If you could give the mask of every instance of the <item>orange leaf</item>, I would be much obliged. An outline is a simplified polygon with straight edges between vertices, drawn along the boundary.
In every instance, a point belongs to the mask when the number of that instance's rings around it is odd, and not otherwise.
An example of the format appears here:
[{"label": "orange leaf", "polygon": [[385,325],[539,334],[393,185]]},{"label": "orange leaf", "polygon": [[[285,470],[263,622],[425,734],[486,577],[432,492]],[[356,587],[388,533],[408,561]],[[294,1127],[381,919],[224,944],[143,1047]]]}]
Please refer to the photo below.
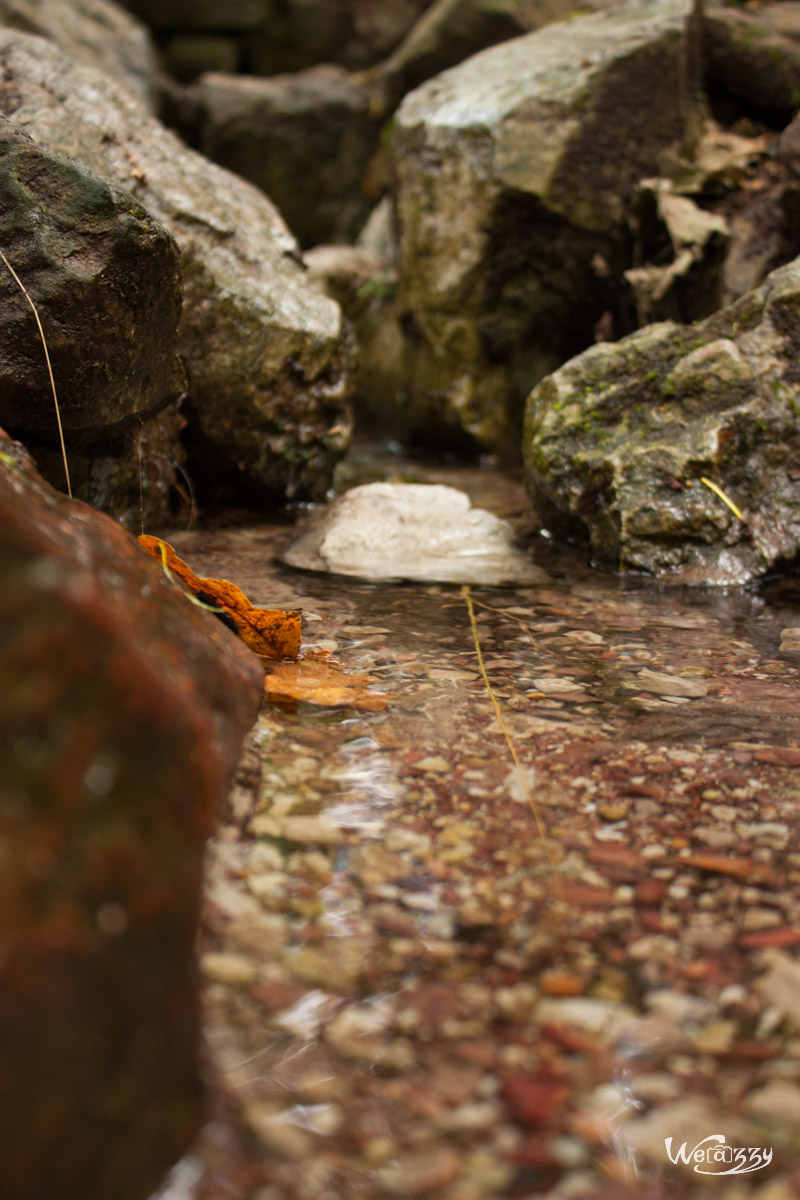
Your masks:
[{"label": "orange leaf", "polygon": [[317,705],[337,707],[346,706],[372,711],[379,711],[386,707],[389,697],[367,692],[368,685],[376,681],[375,677],[367,675],[349,675],[327,664],[310,658],[298,662],[270,664],[265,680],[265,697],[275,702],[303,700]]},{"label": "orange leaf", "polygon": [[300,648],[301,630],[300,610],[285,611],[254,607],[239,587],[229,581],[199,577],[177,555],[169,544],[158,538],[143,534],[138,539],[143,548],[163,565],[165,571],[173,581],[180,580],[197,599],[206,605],[223,610],[235,625],[238,634],[251,650],[270,659],[283,658],[296,658]]}]

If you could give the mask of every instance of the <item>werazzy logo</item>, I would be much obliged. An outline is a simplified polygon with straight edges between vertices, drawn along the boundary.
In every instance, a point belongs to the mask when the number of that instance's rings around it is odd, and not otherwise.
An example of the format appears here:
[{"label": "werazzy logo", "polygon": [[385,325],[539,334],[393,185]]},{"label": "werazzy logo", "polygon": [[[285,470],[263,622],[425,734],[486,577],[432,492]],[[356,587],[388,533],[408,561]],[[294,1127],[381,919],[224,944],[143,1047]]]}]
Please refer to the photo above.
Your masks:
[{"label": "werazzy logo", "polygon": [[727,1145],[725,1134],[712,1134],[698,1142],[692,1150],[687,1149],[688,1142],[684,1142],[673,1154],[672,1146],[673,1137],[665,1138],[665,1146],[668,1157],[673,1164],[681,1163],[692,1166],[695,1172],[708,1175],[728,1175],[750,1173],[770,1165],[773,1154],[772,1148],[736,1147]]}]

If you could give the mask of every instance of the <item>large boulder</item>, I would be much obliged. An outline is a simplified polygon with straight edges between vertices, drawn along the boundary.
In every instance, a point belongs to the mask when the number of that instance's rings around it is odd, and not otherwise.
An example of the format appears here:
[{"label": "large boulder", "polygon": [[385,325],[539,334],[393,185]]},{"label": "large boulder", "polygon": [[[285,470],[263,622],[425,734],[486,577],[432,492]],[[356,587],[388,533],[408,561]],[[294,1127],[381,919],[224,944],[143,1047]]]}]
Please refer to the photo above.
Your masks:
[{"label": "large boulder", "polygon": [[188,419],[189,470],[200,493],[223,481],[235,496],[319,496],[327,489],[335,462],[349,443],[351,354],[339,307],[307,285],[298,258],[297,245],[273,205],[257,188],[188,149],[148,113],[130,92],[89,68],[80,67],[46,41],[0,29],[0,109],[38,139],[124,187],[171,231],[181,249],[185,299],[178,343],[188,373],[188,397],[183,411]]},{"label": "large boulder", "polygon": [[740,584],[797,555],[800,545],[800,434],[798,393],[800,352],[800,263],[800,258],[772,273],[760,288],[693,327],[664,322],[648,327],[617,343],[593,346],[538,384],[528,400],[523,447],[528,481],[538,510],[551,527],[568,533],[584,527],[598,555],[621,569],[642,571],[679,583]]},{"label": "large boulder", "polygon": [[365,221],[376,197],[368,192],[368,169],[379,147],[381,122],[371,111],[369,92],[339,67],[328,65],[270,78],[214,73],[202,75],[190,92],[190,106],[196,117],[196,147],[210,158],[258,185],[276,204],[302,245],[351,241]]},{"label": "large boulder", "polygon": [[400,384],[402,416],[452,435],[460,431],[486,446],[517,446],[524,397],[537,379],[594,340],[596,322],[615,300],[608,285],[625,263],[628,241],[627,216],[638,179],[653,174],[696,133],[699,40],[690,0],[633,0],[612,9],[558,23],[484,51],[407,95],[395,117],[394,153],[399,244],[400,307],[410,346],[408,377]]},{"label": "large boulder", "polygon": [[800,4],[794,0],[784,0],[780,3],[762,4],[754,12],[728,4],[713,3],[707,6],[704,13],[704,46],[707,59],[706,84],[713,102],[722,107],[727,115],[733,116],[737,106],[749,114],[760,114],[781,127],[796,113],[800,93]]},{"label": "large boulder", "polygon": [[[0,247],[38,310],[57,386],[62,425],[70,443],[85,447],[108,440],[122,425],[141,422],[161,409],[182,390],[182,375],[175,356],[182,300],[179,250],[165,227],[128,192],[32,140],[20,126],[0,116]],[[4,263],[0,269],[0,421],[17,436],[57,444],[57,421],[42,340],[32,306]]]},{"label": "large boulder", "polygon": [[[572,0],[436,0],[422,14],[390,56],[375,69],[375,75],[382,85],[387,101],[392,107],[408,92],[427,80],[485,48],[524,34],[575,13],[576,6]],[[603,7],[610,0],[592,0],[580,5],[581,10]]]},{"label": "large boulder", "polygon": [[194,943],[200,903],[204,845],[232,773],[244,733],[255,717],[264,674],[256,658],[219,620],[184,597],[130,535],[108,517],[57,494],[37,477],[22,449],[0,436],[0,883],[0,1122],[4,1131],[0,1192],[5,1200],[143,1200],[186,1148],[203,1114],[198,1064],[198,1003]]},{"label": "large boulder", "polygon": [[142,23],[110,0],[0,0],[0,24],[50,38],[79,62],[99,68],[132,90],[151,108],[155,107],[156,85],[156,68],[155,53],[148,32]]}]

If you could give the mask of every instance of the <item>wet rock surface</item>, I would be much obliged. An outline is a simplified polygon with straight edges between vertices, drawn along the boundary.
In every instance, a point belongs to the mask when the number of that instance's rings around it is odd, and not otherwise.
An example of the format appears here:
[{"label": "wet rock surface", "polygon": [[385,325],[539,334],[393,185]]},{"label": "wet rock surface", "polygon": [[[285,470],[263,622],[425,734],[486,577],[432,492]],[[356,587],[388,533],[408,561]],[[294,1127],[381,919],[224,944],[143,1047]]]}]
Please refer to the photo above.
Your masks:
[{"label": "wet rock surface", "polygon": [[607,286],[624,253],[633,190],[641,177],[659,173],[661,163],[695,135],[698,35],[687,2],[665,4],[632,3],[550,26],[481,53],[409,93],[396,113],[393,143],[399,247],[399,304],[410,347],[408,375],[398,386],[404,406],[430,434],[437,429],[464,433],[488,446],[516,447],[523,395],[539,378],[594,340],[596,322],[613,301]]},{"label": "wet rock surface", "polygon": [[371,580],[411,580],[496,586],[508,583],[545,583],[546,574],[512,545],[512,526],[487,510],[472,507],[468,495],[458,489],[436,484],[375,483],[358,486],[346,492],[286,550],[282,560],[290,566]]},{"label": "wet rock surface", "polygon": [[[799,1188],[796,1102],[800,891],[796,853],[800,758],[797,657],[781,646],[782,631],[797,627],[797,581],[762,594],[666,590],[588,569],[582,551],[539,545],[551,579],[547,586],[472,592],[484,664],[521,763],[517,771],[480,677],[466,604],[455,589],[333,581],[268,565],[292,531],[261,527],[188,533],[177,539],[180,551],[206,573],[234,575],[253,597],[304,608],[306,639],[334,651],[350,669],[377,675],[395,698],[383,714],[265,708],[251,736],[209,862],[201,963],[206,981],[205,1028],[216,1079],[216,1116],[163,1197],[315,1200],[326,1194],[366,1199],[413,1194],[444,1200],[577,1196],[600,1200],[704,1200],[733,1186],[671,1163],[665,1145],[722,1133],[731,1146],[772,1148],[771,1165],[737,1183],[743,1197],[790,1196]],[[464,488],[475,502],[517,518],[527,505],[520,486],[481,470],[436,469],[394,460],[387,470]]]},{"label": "wet rock surface", "polygon": [[[176,398],[184,382],[176,351],[182,296],[179,249],[165,227],[126,190],[32,140],[17,124],[0,116],[0,226],[3,252],[38,308],[59,393],[62,426],[72,445],[85,446],[108,441],[126,423],[138,424]],[[0,420],[15,434],[58,445],[58,430],[44,348],[34,311],[4,263],[0,267]]]},{"label": "wet rock surface", "polygon": [[3,435],[0,439],[0,724],[2,863],[0,878],[2,993],[0,1000],[0,1120],[5,1131],[0,1190],[8,1200],[72,1200],[77,1194],[89,1200],[141,1200],[187,1146],[204,1111],[198,1064],[198,1005],[194,941],[199,910],[203,848],[261,693],[262,667],[214,617],[187,601],[126,531],[107,517],[57,494],[37,477],[25,452]]},{"label": "wet rock surface", "polygon": [[570,521],[584,525],[598,554],[622,569],[638,569],[686,583],[743,583],[781,561],[792,559],[800,546],[800,510],[797,493],[800,453],[796,393],[798,342],[797,311],[800,259],[772,273],[762,287],[701,323],[685,327],[666,322],[647,327],[618,343],[593,346],[538,385],[528,399],[524,443],[528,477],[534,500],[557,529]]},{"label": "wet rock surface", "polygon": [[297,258],[297,246],[274,207],[259,190],[191,151],[149,115],[133,95],[103,76],[71,61],[47,42],[0,29],[0,107],[22,129],[131,192],[137,201],[167,227],[179,244],[184,284],[184,304],[178,344],[188,372],[188,396],[183,411],[189,422],[187,437],[195,484],[200,491],[205,478],[235,491],[294,497],[325,494],[334,465],[349,441],[351,350],[337,306],[305,283]]}]

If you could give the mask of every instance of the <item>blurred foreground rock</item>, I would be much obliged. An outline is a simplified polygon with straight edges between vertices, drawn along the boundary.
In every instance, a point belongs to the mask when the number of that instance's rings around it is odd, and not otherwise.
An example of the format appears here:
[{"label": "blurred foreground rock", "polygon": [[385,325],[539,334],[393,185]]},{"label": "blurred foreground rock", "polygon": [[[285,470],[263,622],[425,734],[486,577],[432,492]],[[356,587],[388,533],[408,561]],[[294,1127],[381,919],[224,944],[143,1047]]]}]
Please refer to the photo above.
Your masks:
[{"label": "blurred foreground rock", "polygon": [[22,449],[0,434],[0,851],[0,1061],[0,1122],[4,1131],[0,1191],[5,1200],[143,1200],[186,1148],[201,1118],[202,1096],[198,1072],[198,1013],[194,941],[199,909],[203,850],[247,729],[256,715],[263,672],[256,658],[217,620],[182,597],[157,564],[112,520],[54,492],[36,476]]},{"label": "blurred foreground rock", "polygon": [[124,187],[173,233],[182,253],[184,304],[178,343],[187,370],[188,396],[183,411],[188,421],[189,472],[200,494],[227,489],[238,501],[246,496],[279,498],[323,495],[328,486],[333,467],[349,442],[352,353],[338,306],[307,285],[298,261],[297,245],[273,205],[258,189],[189,150],[148,113],[132,94],[89,68],[80,67],[46,41],[0,29],[0,109],[37,139]]},{"label": "blurred foreground rock", "polygon": [[621,569],[635,569],[681,583],[741,584],[796,556],[800,547],[800,426],[798,422],[800,369],[800,259],[771,273],[763,286],[693,327],[667,322],[652,325],[615,344],[594,345],[540,383],[528,399],[523,447],[531,493],[550,528],[568,533],[585,526],[597,554]]},{"label": "blurred foreground rock", "polygon": [[699,37],[689,0],[632,0],[618,7],[553,25],[487,50],[421,86],[405,98],[395,117],[394,151],[399,242],[399,307],[409,346],[407,374],[398,384],[400,421],[453,437],[467,435],[488,447],[515,447],[524,397],[535,381],[594,340],[598,319],[616,304],[610,283],[624,261],[629,237],[627,222],[636,185],[643,176],[655,174],[696,136]]}]

